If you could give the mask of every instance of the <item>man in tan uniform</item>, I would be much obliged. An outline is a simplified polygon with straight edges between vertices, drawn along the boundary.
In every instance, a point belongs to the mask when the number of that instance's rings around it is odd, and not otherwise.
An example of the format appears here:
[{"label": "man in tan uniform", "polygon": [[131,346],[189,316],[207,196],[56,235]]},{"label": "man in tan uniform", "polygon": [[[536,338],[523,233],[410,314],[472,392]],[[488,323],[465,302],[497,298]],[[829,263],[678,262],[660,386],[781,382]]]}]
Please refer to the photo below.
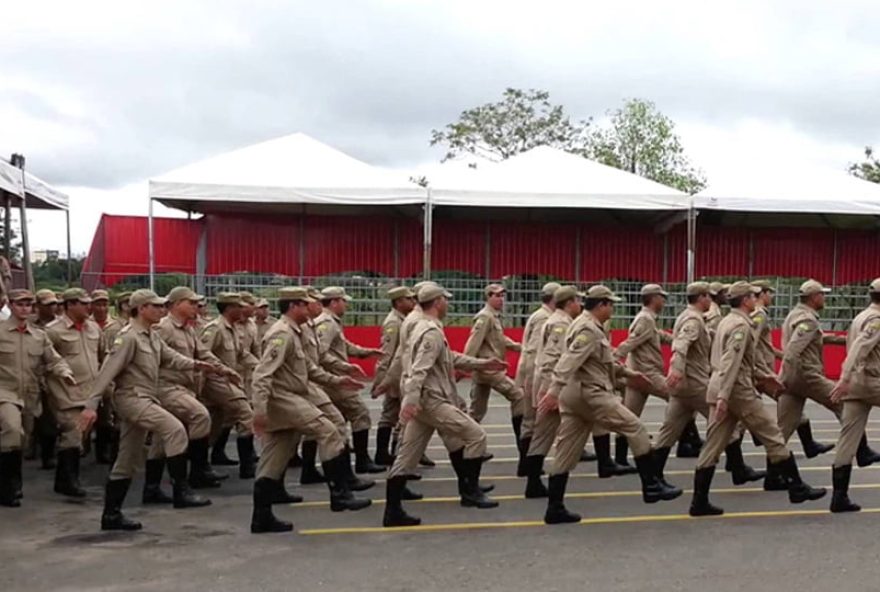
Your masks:
[{"label": "man in tan uniform", "polygon": [[71,368],[76,386],[50,375],[46,379],[49,393],[48,404],[60,428],[59,447],[54,489],[57,493],[74,497],[85,497],[86,493],[80,484],[80,451],[82,444],[82,435],[79,424],[80,415],[88,400],[92,386],[99,372],[100,364],[106,354],[101,329],[89,316],[91,300],[87,292],[80,288],[70,288],[62,294],[64,314],[46,327],[46,333],[55,348]]},{"label": "man in tan uniform", "polygon": [[852,322],[847,337],[847,355],[842,368],[841,375],[831,394],[832,401],[843,405],[842,424],[832,471],[833,493],[830,508],[833,513],[860,511],[860,506],[850,501],[848,494],[854,457],[866,438],[865,432],[870,412],[873,407],[880,406],[880,332],[880,278],[876,278],[869,287],[870,306],[858,314]]},{"label": "man in tan uniform", "polygon": [[[353,370],[348,362],[349,357],[365,358],[382,355],[382,350],[375,348],[365,348],[348,341],[343,334],[342,318],[351,299],[342,287],[326,287],[321,293],[323,312],[314,322],[321,349],[322,363],[325,369],[337,375],[351,375],[363,377],[363,371],[352,374]],[[344,391],[328,386],[326,390],[331,399],[351,426],[353,446],[355,455],[355,473],[373,473],[384,472],[385,467],[375,464],[368,453],[368,443],[371,420],[368,408],[358,392]]]},{"label": "man in tan uniform", "polygon": [[[460,480],[461,505],[467,507],[488,508],[497,507],[497,503],[485,496],[479,485],[479,477],[485,454],[487,437],[484,429],[459,407],[454,375],[455,363],[444,334],[442,322],[447,314],[449,293],[436,284],[424,285],[417,293],[424,317],[416,323],[402,357],[404,366],[403,401],[400,416],[405,425],[402,442],[387,480],[386,503],[383,525],[387,527],[420,525],[420,519],[408,515],[404,510],[401,502],[407,479],[414,474],[431,436],[435,430],[443,435],[455,471]],[[498,358],[478,358],[459,356],[458,367],[488,370],[501,370],[507,365]]]},{"label": "man in tan uniform", "polygon": [[258,332],[258,338],[257,343],[261,345],[266,332],[279,319],[277,319],[269,314],[269,302],[264,297],[257,300],[254,312],[254,318]]},{"label": "man in tan uniform", "polygon": [[75,381],[68,365],[55,350],[44,331],[31,323],[29,319],[34,302],[34,295],[28,290],[10,290],[9,297],[11,316],[0,323],[0,506],[19,507],[22,496],[22,449],[24,437],[23,416],[25,409],[33,417],[39,417],[42,411],[39,395],[41,377],[48,373],[72,385]]},{"label": "man in tan uniform", "polygon": [[[485,287],[486,306],[474,317],[471,332],[464,349],[464,355],[472,357],[505,359],[507,350],[520,351],[522,347],[504,334],[501,318],[501,312],[504,306],[505,288],[499,284],[491,284]],[[503,372],[475,372],[472,377],[473,384],[470,395],[470,414],[477,422],[481,422],[487,412],[489,397],[493,389],[500,393],[510,402],[511,420],[519,454],[519,464],[521,465],[526,452],[523,448],[521,437],[521,428],[526,403],[522,389]]]},{"label": "man in tan uniform", "polygon": [[[119,431],[114,424],[110,394],[108,390],[98,410],[98,418],[94,426],[95,440],[95,459],[97,464],[111,464],[115,459],[119,441]],[[127,321],[116,317],[109,316],[110,295],[106,290],[94,290],[90,296],[92,300],[92,317],[101,329],[104,350],[108,352],[115,337]],[[88,444],[92,435],[88,432],[84,437],[84,443]]]},{"label": "man in tan uniform", "polygon": [[[45,386],[45,382],[41,380],[40,397],[40,406],[42,413],[38,417],[32,416],[29,410],[25,409],[23,413],[23,418],[25,434],[24,459],[29,460],[36,458],[38,451],[41,461],[41,468],[45,470],[56,469],[55,456],[56,442],[58,435],[57,423],[49,404],[50,395]],[[47,326],[58,318],[60,300],[54,291],[43,289],[36,292],[36,313],[31,322],[37,327],[44,330]]]},{"label": "man in tan uniform", "polygon": [[281,479],[287,467],[298,433],[313,438],[318,444],[319,453],[327,477],[332,511],[359,510],[369,506],[372,501],[358,499],[353,496],[347,482],[345,442],[336,426],[319,408],[309,401],[309,382],[313,381],[342,390],[359,390],[363,385],[351,378],[333,376],[315,365],[303,349],[301,326],[309,320],[308,303],[312,300],[304,288],[282,288],[279,293],[279,309],[284,316],[268,330],[263,354],[254,372],[254,427],[263,440],[263,449],[254,486],[251,532],[255,533],[291,531],[293,524],[278,520],[273,514],[271,504],[286,501]]},{"label": "man in tan uniform", "polygon": [[525,460],[533,435],[536,414],[537,398],[533,388],[536,360],[542,328],[553,312],[555,308],[553,297],[556,290],[561,287],[557,282],[549,282],[542,287],[541,294],[541,306],[528,317],[524,329],[522,346],[514,380],[515,385],[523,391],[525,402],[523,406],[524,412],[519,441],[523,450],[517,470],[517,476],[523,477],[527,475]]},{"label": "man in tan uniform", "polygon": [[538,410],[538,415],[558,409],[561,415],[556,454],[548,481],[548,504],[544,519],[547,524],[578,522],[582,517],[565,509],[564,498],[569,473],[577,464],[587,438],[595,425],[629,437],[642,483],[643,500],[648,503],[677,498],[682,493],[680,489],[661,483],[657,478],[651,450],[650,436],[642,423],[614,394],[617,373],[630,380],[633,385],[648,389],[649,379],[642,374],[615,363],[612,348],[603,326],[612,317],[614,304],[621,300],[607,286],[595,285],[588,290],[584,311],[570,326],[565,336],[565,349],[554,369],[552,383]]},{"label": "man in tan uniform", "polygon": [[[382,383],[400,344],[400,328],[407,315],[412,311],[415,303],[415,295],[408,287],[402,286],[388,290],[387,297],[391,302],[392,308],[384,320],[381,329],[381,345],[382,355],[376,366],[374,378],[374,383]],[[393,385],[384,395],[382,406],[382,411],[377,430],[375,464],[380,465],[391,466],[394,459],[389,447],[391,443],[391,435],[398,423],[401,403],[400,391],[397,385]]]},{"label": "man in tan uniform", "polygon": [[148,432],[161,441],[173,487],[173,504],[175,508],[199,507],[209,505],[210,501],[193,493],[187,482],[187,432],[182,423],[159,404],[159,372],[162,367],[184,371],[224,372],[211,364],[182,356],[165,344],[153,328],[164,315],[166,301],[149,290],[136,290],[130,297],[131,320],[116,337],[95,381],[87,404],[81,415],[82,426],[87,429],[97,417],[95,411],[105,390],[114,382],[113,400],[115,412],[121,421],[121,436],[119,453],[108,478],[105,491],[105,503],[101,523],[102,530],[140,530],[140,523],[128,519],[120,511],[133,477],[144,462],[144,448]]},{"label": "man in tan uniform", "polygon": [[[220,436],[226,426],[235,426],[238,436],[236,441],[239,458],[239,479],[254,479],[255,465],[254,439],[251,425],[253,412],[243,389],[225,376],[207,376],[202,391],[202,400],[212,415],[210,439],[213,447],[223,445]],[[201,344],[226,366],[240,373],[243,367],[253,367],[253,355],[243,349],[239,333],[236,327],[241,317],[242,303],[240,294],[223,292],[217,295],[217,305],[221,315],[207,324],[200,335]]]},{"label": "man in tan uniform", "polygon": [[728,445],[740,421],[765,444],[768,462],[768,471],[773,470],[783,475],[788,488],[790,502],[795,503],[818,499],[825,494],[825,490],[812,488],[801,480],[794,457],[787,448],[778,425],[757,394],[756,384],[768,393],[783,388],[775,375],[756,365],[755,354],[755,334],[750,316],[754,309],[761,289],[739,280],[730,286],[728,294],[731,311],[720,323],[712,345],[711,357],[712,371],[708,387],[707,400],[710,406],[710,419],[706,442],[697,461],[694,483],[694,494],[690,510],[691,516],[722,515],[724,510],[711,504],[708,497],[717,462],[722,452]]},{"label": "man in tan uniform", "polygon": [[236,326],[243,351],[248,354],[243,361],[241,371],[244,389],[249,401],[251,396],[250,390],[251,374],[261,355],[259,330],[254,318],[257,300],[251,292],[244,291],[240,292],[242,306],[241,317]]}]

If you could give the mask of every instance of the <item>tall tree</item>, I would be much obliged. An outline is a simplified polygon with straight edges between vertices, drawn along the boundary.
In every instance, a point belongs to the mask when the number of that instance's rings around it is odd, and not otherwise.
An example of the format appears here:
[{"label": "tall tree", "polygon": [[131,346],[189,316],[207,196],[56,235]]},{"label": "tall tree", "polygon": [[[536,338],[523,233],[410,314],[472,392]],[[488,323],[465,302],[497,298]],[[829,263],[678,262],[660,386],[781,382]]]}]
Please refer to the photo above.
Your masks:
[{"label": "tall tree", "polygon": [[562,106],[551,104],[549,92],[532,89],[526,90],[506,88],[500,101],[486,104],[463,111],[457,121],[449,124],[440,130],[432,130],[431,145],[444,145],[447,150],[443,161],[466,155],[470,155],[497,162],[538,146],[545,145],[576,153],[583,148],[589,121],[572,122]]},{"label": "tall tree", "polygon": [[880,162],[874,154],[872,146],[865,147],[865,161],[858,163],[852,163],[849,167],[850,173],[855,176],[874,183],[880,183]]},{"label": "tall tree", "polygon": [[587,157],[607,165],[625,170],[691,194],[697,193],[705,187],[706,179],[702,172],[691,165],[678,136],[674,131],[675,126],[671,119],[659,112],[652,102],[639,99],[630,99],[619,109],[607,112],[611,119],[607,124],[592,131],[583,154]]}]

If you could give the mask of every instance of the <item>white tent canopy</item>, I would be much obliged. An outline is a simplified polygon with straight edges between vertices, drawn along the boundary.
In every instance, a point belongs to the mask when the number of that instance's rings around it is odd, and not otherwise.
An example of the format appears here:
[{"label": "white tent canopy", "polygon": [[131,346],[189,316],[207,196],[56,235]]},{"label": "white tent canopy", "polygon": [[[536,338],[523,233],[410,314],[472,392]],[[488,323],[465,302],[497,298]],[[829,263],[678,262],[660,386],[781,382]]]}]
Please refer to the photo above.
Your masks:
[{"label": "white tent canopy", "polygon": [[203,207],[213,202],[273,203],[305,203],[347,205],[398,205],[424,202],[424,190],[392,173],[364,163],[299,132],[216,156],[175,170],[149,182],[149,197],[170,206],[188,210],[198,201]]},{"label": "white tent canopy", "polygon": [[790,170],[749,165],[737,169],[743,173],[735,176],[720,174],[711,176],[709,186],[695,197],[695,206],[701,210],[711,210],[749,212],[831,214],[880,215],[880,185],[861,180],[842,171],[804,167]]},{"label": "white tent canopy", "polygon": [[[57,190],[29,172],[25,172],[25,192],[27,196],[26,206],[30,208],[43,209],[52,209],[69,210],[69,199],[67,195]],[[0,191],[4,191],[20,198],[22,194],[21,170],[0,158]]]}]

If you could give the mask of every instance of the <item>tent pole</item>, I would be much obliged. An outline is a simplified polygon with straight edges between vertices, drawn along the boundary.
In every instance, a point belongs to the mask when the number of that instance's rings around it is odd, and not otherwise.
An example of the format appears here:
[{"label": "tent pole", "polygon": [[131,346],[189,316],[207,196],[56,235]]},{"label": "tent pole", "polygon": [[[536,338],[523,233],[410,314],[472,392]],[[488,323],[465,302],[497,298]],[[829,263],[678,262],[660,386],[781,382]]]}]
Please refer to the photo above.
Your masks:
[{"label": "tent pole", "polygon": [[69,208],[65,212],[66,219],[67,259],[67,282],[68,286],[71,286],[73,281],[73,277],[71,254],[71,242],[70,219]]},{"label": "tent pole", "polygon": [[695,253],[696,231],[696,213],[693,195],[691,195],[689,199],[688,222],[688,234],[687,238],[688,244],[687,249],[687,283],[693,283],[695,276]]},{"label": "tent pole", "polygon": [[431,277],[432,243],[433,209],[433,205],[431,197],[431,187],[426,188],[426,199],[424,207],[423,224],[423,279],[428,281]]},{"label": "tent pole", "polygon": [[8,194],[5,198],[4,227],[4,236],[5,240],[4,249],[5,257],[10,263],[12,258],[11,215],[12,203],[11,198]]},{"label": "tent pole", "polygon": [[149,286],[151,290],[155,290],[155,264],[154,241],[154,230],[153,207],[153,199],[150,195],[149,199],[148,210],[148,248],[149,270]]},{"label": "tent pole", "polygon": [[20,205],[20,223],[22,238],[22,261],[25,273],[27,289],[35,291],[33,272],[30,255],[29,234],[28,235],[26,198],[27,193],[25,167],[25,158],[23,155],[15,154],[11,158],[12,165],[20,169],[21,176],[22,190]]}]

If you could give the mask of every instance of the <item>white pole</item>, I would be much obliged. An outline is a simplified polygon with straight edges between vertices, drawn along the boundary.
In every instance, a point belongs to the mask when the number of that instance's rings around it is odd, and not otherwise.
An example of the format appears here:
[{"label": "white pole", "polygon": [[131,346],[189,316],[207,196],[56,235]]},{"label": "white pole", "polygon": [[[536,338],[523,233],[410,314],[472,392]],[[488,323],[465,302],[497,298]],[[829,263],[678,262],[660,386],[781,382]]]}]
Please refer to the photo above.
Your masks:
[{"label": "white pole", "polygon": [[71,247],[70,217],[69,208],[69,203],[68,208],[65,212],[66,217],[67,251],[67,280],[68,286],[71,286],[73,281],[72,272]]},{"label": "white pole", "polygon": [[693,194],[689,200],[688,220],[687,229],[688,227],[687,268],[687,283],[693,283],[695,276],[695,253],[696,231],[696,213]]},{"label": "white pole", "polygon": [[149,197],[148,222],[148,248],[149,270],[149,286],[151,290],[155,290],[155,266],[154,243],[153,210],[153,198]]},{"label": "white pole", "polygon": [[426,188],[426,199],[424,209],[423,240],[424,238],[423,255],[423,279],[428,281],[431,277],[431,263],[433,212],[433,206],[431,196],[431,187]]},{"label": "white pole", "polygon": [[22,261],[25,273],[26,283],[28,289],[34,292],[35,288],[30,252],[29,236],[27,222],[27,210],[26,203],[27,195],[25,165],[25,158],[21,155],[13,155],[13,160],[12,164],[20,169],[22,188],[20,207],[20,224],[22,237]]}]

